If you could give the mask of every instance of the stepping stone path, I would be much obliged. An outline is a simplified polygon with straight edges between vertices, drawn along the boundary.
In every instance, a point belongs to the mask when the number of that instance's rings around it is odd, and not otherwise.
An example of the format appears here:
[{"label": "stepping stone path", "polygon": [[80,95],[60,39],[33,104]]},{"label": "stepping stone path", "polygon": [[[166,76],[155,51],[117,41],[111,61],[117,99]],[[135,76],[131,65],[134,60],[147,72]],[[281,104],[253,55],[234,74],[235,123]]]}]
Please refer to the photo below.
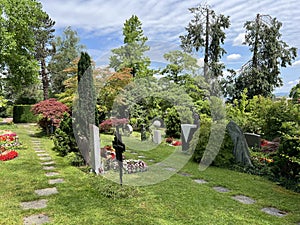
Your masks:
[{"label": "stepping stone path", "polygon": [[256,202],[255,200],[249,197],[242,195],[235,195],[237,196],[233,196],[232,198],[244,204],[252,204]]},{"label": "stepping stone path", "polygon": [[195,179],[194,181],[199,184],[203,184],[208,183],[208,182],[202,179]]},{"label": "stepping stone path", "polygon": [[260,210],[268,214],[280,217],[284,217],[283,216],[287,215],[287,212],[281,211],[278,209],[270,207],[270,208],[267,207]]},{"label": "stepping stone path", "polygon": [[50,184],[62,183],[65,181],[63,179],[59,178],[57,179],[52,179],[47,182]]},{"label": "stepping stone path", "polygon": [[224,187],[218,186],[212,188],[217,191],[223,193],[231,191],[230,190]]},{"label": "stepping stone path", "polygon": [[49,172],[45,174],[47,177],[50,177],[59,175],[59,173],[57,172]]},{"label": "stepping stone path", "polygon": [[54,194],[57,194],[58,193],[58,189],[57,191],[56,187],[52,187],[54,188],[48,188],[35,190],[35,193],[40,196],[46,196]]},{"label": "stepping stone path", "polygon": [[26,210],[27,209],[37,209],[46,208],[47,206],[47,201],[49,200],[43,199],[34,201],[26,202],[22,202],[21,205],[22,209]]},{"label": "stepping stone path", "polygon": [[53,166],[45,166],[44,165],[43,170],[54,170],[56,168]]},{"label": "stepping stone path", "polygon": [[34,215],[27,217],[25,217],[23,221],[24,221],[23,224],[26,225],[39,225],[50,222],[50,218],[47,215],[43,214],[37,214],[39,215]]},{"label": "stepping stone path", "polygon": [[[41,161],[42,169],[48,171],[57,169],[54,167],[55,163],[52,159],[51,157],[45,150],[41,149],[41,142],[38,140],[32,140],[32,142],[34,146],[33,148],[37,154],[37,155]],[[51,220],[46,214],[42,213],[24,217],[23,220],[23,224],[26,225],[39,225],[47,223],[49,223]],[[22,202],[20,203],[21,207],[23,210],[35,209],[42,209],[47,208],[47,204],[48,200],[46,199],[38,199],[40,200],[26,202]],[[33,192],[39,196],[39,197],[48,196],[59,193],[56,187],[49,187],[51,188],[38,189]],[[55,178],[57,179],[52,179],[48,180],[48,185],[52,185],[65,182],[62,178]],[[58,176],[59,174],[58,172],[54,172],[50,171],[52,172],[47,172],[46,171],[45,176],[50,177],[54,176]],[[29,131],[30,134],[33,134],[33,131]]]},{"label": "stepping stone path", "polygon": [[190,177],[191,175],[191,174],[183,172],[179,172],[178,174],[185,177]]}]

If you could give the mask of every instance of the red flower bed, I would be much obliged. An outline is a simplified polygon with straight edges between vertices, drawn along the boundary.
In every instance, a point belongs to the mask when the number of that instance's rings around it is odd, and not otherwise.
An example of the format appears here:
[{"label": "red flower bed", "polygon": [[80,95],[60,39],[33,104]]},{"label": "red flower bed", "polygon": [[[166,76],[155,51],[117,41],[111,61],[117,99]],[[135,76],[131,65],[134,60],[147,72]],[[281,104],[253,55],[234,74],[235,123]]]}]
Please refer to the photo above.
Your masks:
[{"label": "red flower bed", "polygon": [[0,161],[5,161],[13,159],[18,156],[18,153],[15,151],[7,151],[9,152],[5,152],[1,154],[0,155]]}]

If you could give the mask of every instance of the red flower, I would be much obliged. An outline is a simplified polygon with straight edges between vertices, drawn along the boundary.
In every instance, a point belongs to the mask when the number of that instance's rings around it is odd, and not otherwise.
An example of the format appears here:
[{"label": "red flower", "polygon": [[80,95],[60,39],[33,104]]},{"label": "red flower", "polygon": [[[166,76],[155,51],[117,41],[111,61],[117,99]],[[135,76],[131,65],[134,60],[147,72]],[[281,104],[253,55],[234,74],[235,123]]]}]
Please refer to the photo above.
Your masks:
[{"label": "red flower", "polygon": [[6,152],[2,154],[0,154],[0,161],[5,161],[13,159],[18,156],[18,153],[15,151],[8,151],[10,152]]}]

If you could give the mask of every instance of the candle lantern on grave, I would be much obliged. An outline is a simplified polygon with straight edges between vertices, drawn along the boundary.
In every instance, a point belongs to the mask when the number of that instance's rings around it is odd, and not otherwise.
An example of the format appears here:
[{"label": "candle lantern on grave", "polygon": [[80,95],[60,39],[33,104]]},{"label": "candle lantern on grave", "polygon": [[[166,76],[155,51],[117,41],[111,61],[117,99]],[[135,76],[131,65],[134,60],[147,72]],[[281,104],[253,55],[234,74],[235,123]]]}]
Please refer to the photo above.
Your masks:
[{"label": "candle lantern on grave", "polygon": [[120,177],[120,184],[122,185],[123,167],[123,153],[125,150],[125,145],[122,141],[121,135],[119,131],[119,125],[118,127],[117,125],[115,134],[114,139],[112,142],[113,147],[115,150],[116,154],[116,158],[118,162]]}]

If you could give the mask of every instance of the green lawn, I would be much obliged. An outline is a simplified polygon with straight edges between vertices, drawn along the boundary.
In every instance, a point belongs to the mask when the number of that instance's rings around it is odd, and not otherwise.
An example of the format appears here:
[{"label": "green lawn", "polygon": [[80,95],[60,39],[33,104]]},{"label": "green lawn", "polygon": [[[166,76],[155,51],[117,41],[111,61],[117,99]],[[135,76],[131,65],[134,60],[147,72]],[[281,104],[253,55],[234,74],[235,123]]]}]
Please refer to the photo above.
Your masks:
[{"label": "green lawn", "polygon": [[[56,170],[60,173],[59,177],[65,179],[64,183],[53,185],[48,185],[48,179],[44,174],[40,161],[31,146],[31,138],[28,134],[28,129],[35,130],[38,134],[38,130],[34,125],[26,129],[23,124],[8,127],[0,125],[0,129],[10,129],[16,132],[27,149],[19,150],[19,157],[13,160],[0,163],[0,224],[6,225],[23,224],[23,217],[35,214],[46,213],[51,219],[51,224],[77,225],[82,224],[161,224],[179,225],[186,224],[252,224],[271,225],[294,224],[300,221],[300,194],[289,191],[261,177],[240,173],[220,168],[210,167],[202,173],[198,169],[198,164],[190,162],[181,170],[192,175],[191,177],[185,177],[175,173],[171,178],[154,185],[139,187],[120,186],[100,176],[85,173],[80,169],[68,165],[65,159],[57,156],[55,152],[51,151],[52,141],[45,137],[33,137],[41,140],[42,146],[52,157],[56,163]],[[53,186],[57,187],[59,194],[45,197],[48,201],[48,208],[36,210],[22,210],[19,202],[35,200],[42,198],[34,194],[34,190]],[[147,156],[146,160],[150,158],[157,162],[174,152],[175,148],[166,145],[162,145],[152,151],[142,151],[137,153]],[[287,216],[280,218],[272,216],[260,211],[264,207],[274,207],[288,212]],[[254,198],[257,202],[251,205],[245,205],[234,200],[230,197],[237,194],[242,194]],[[212,187],[221,185],[232,190],[227,193],[216,192]],[[101,135],[102,145],[111,143],[111,136]],[[205,184],[198,184],[192,180],[198,178],[204,179],[209,182]],[[128,158],[136,157],[131,149],[124,155]]]}]

